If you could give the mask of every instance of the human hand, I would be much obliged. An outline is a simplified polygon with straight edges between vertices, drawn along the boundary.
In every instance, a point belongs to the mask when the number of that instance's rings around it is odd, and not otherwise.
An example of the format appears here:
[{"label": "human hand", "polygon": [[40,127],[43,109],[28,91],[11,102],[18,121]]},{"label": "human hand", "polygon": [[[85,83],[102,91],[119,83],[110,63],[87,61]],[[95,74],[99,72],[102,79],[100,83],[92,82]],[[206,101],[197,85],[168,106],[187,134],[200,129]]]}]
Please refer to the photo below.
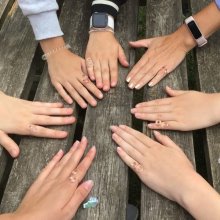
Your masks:
[{"label": "human hand", "polygon": [[138,62],[132,69],[129,73],[126,79],[128,83],[129,88],[141,89],[144,85],[148,83],[148,86],[154,86],[169,73],[173,71],[183,60],[187,52],[193,48],[196,44],[191,35],[189,31],[185,25],[184,25],[172,34],[166,36],[147,39],[141,40],[134,42],[130,42],[130,46],[135,48],[144,47],[149,48],[146,52]]},{"label": "human hand", "polygon": [[[61,50],[52,54],[47,58],[49,74],[53,85],[66,102],[70,104],[73,102],[72,98],[83,108],[87,107],[86,101],[92,106],[96,106],[97,102],[91,93],[97,98],[102,99],[103,95],[99,89],[90,81],[88,77],[84,59],[74,54],[65,48]],[[65,44],[63,38],[48,39],[41,41],[41,45],[45,53],[54,49],[54,48],[58,48]]]},{"label": "human hand", "polygon": [[118,79],[118,60],[124,67],[128,67],[129,65],[123,50],[121,46],[116,39],[113,33],[107,31],[105,32],[94,32],[90,33],[89,41],[88,43],[85,58],[86,56],[86,64],[88,73],[91,80],[96,80],[96,84],[99,89],[103,89],[104,91],[108,91],[111,87],[115,87],[117,83]]},{"label": "human hand", "polygon": [[[71,116],[73,112],[72,108],[63,108],[63,103],[53,103],[33,102],[19,99],[5,95],[3,92],[0,92],[0,144],[9,152],[12,157],[17,157],[19,153],[19,146],[7,135],[10,134],[29,135],[38,137],[55,138],[64,138],[68,135],[66,131],[56,131],[56,130],[43,127],[43,126],[54,125],[62,125],[71,124],[75,122],[75,117]],[[63,117],[67,115],[69,117]]]},{"label": "human hand", "polygon": [[149,121],[156,121],[153,123],[149,123],[148,127],[152,129],[156,129],[177,130],[186,131],[204,128],[214,125],[220,122],[219,112],[220,106],[220,94],[207,94],[195,91],[186,91],[174,90],[168,87],[166,87],[167,94],[172,97],[141,103],[136,105],[136,107],[131,110],[131,113],[135,115],[136,118]]},{"label": "human hand", "polygon": [[160,143],[156,142],[145,135],[133,129],[123,125],[118,126],[112,126],[111,129],[113,133],[112,137],[118,146],[117,148],[117,152],[121,159],[138,175],[142,182],[155,191],[173,201],[180,202],[184,193],[187,189],[187,183],[196,173],[194,170],[192,165],[183,152],[171,139],[166,136],[162,135],[158,132],[154,133],[156,138]]},{"label": "human hand", "polygon": [[96,152],[95,146],[91,148],[81,162],[81,160],[87,145],[87,140],[84,136],[80,143],[78,140],[64,157],[61,149],[43,170],[28,191],[20,205],[14,214],[16,220],[20,219],[37,220],[41,219],[54,220],[71,220],[74,216],[78,208],[85,198],[87,197],[93,186],[93,182],[91,180],[81,183],[95,156]]}]

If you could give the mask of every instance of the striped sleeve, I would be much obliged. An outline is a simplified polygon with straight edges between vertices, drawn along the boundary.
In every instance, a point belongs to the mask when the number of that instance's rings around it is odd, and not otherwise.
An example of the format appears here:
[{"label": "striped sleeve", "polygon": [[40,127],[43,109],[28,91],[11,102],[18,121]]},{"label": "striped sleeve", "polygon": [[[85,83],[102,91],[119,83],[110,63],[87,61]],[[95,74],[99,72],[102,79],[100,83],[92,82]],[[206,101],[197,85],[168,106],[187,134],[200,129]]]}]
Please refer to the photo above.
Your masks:
[{"label": "striped sleeve", "polygon": [[216,4],[220,11],[220,0],[215,0]]},{"label": "striped sleeve", "polygon": [[116,18],[119,11],[119,7],[127,1],[128,0],[110,0],[112,1],[108,0],[93,0],[92,5],[92,13],[98,12],[102,12],[109,13],[107,14],[114,16],[112,17]]}]

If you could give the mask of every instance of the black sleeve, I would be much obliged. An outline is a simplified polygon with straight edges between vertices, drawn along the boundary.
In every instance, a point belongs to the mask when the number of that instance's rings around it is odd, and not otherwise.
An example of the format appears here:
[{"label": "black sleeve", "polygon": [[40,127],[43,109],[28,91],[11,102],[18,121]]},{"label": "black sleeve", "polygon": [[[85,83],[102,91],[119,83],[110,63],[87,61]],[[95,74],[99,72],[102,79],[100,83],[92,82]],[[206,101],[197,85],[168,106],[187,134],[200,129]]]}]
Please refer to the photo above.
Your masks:
[{"label": "black sleeve", "polygon": [[119,11],[119,7],[127,1],[128,0],[93,0],[92,4],[91,13],[99,12],[103,12],[107,13],[111,15],[115,18],[116,18]]}]

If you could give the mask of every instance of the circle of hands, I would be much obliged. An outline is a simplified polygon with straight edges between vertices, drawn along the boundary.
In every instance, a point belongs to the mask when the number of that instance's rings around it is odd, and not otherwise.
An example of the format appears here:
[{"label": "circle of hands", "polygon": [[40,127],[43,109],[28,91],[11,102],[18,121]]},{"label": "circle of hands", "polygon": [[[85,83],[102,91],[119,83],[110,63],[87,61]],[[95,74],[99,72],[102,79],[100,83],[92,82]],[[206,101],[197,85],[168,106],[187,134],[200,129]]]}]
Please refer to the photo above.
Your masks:
[{"label": "circle of hands", "polygon": [[[40,174],[37,179],[28,191],[18,209],[10,215],[12,219],[44,219],[44,215],[49,219],[71,219],[75,214],[79,206],[88,195],[94,185],[91,180],[81,183],[96,154],[96,148],[92,147],[83,158],[83,155],[87,146],[87,140],[84,136],[81,141],[75,142],[69,152],[64,155],[63,150],[59,151]],[[97,99],[103,99],[102,89],[105,93],[118,84],[118,61],[125,67],[129,66],[124,51],[112,33],[105,33],[99,34],[91,33],[85,56],[85,60],[67,50],[62,50],[59,54],[55,54],[48,59],[48,68],[52,84],[65,101],[70,104],[75,100],[82,108],[86,108],[88,104],[92,106],[97,106]],[[188,189],[188,180],[193,177],[197,181],[202,181],[200,176],[196,173],[191,163],[181,149],[169,137],[154,130],[155,140],[125,125],[111,126],[112,138],[117,145],[117,152],[119,156],[139,177],[149,187],[168,198],[181,204],[184,194]],[[207,127],[218,123],[218,111],[215,104],[217,99],[216,95],[192,91],[181,91],[166,87],[167,98],[155,100],[138,104],[130,111],[136,118],[149,121],[148,128],[153,129],[187,131]],[[44,126],[73,124],[75,120],[72,109],[64,107],[62,103],[53,103],[31,102],[10,97],[0,92],[0,144],[14,157],[19,156],[19,146],[10,138],[9,134],[29,135],[38,137],[55,138],[66,138],[68,134],[64,131],[52,129]],[[130,46],[135,48],[142,47],[148,48],[145,54],[131,70],[126,79],[129,89],[140,89],[145,85],[153,86],[170,73],[182,62],[188,50],[181,47],[178,41],[172,40],[177,37],[173,34],[167,36],[131,42]],[[53,204],[52,209],[45,209],[48,205]],[[104,36],[107,40],[105,42],[101,41]],[[182,175],[178,175],[180,168]]]}]

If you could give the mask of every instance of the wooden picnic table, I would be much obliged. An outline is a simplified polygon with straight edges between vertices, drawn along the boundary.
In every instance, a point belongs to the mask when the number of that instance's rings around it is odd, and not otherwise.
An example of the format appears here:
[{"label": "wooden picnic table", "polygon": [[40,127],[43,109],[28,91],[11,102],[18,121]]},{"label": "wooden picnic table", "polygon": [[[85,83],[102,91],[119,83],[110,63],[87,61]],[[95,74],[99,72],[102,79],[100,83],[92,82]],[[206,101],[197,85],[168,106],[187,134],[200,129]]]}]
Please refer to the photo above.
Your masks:
[{"label": "wooden picnic table", "polygon": [[[0,149],[0,213],[9,212],[15,210],[28,188],[44,166],[59,149],[68,150],[74,141],[84,135],[88,137],[90,145],[96,144],[97,156],[86,178],[94,180],[95,184],[92,195],[99,197],[100,203],[96,208],[79,210],[75,219],[84,220],[125,220],[128,201],[137,193],[136,198],[140,207],[140,220],[158,220],[162,219],[173,220],[192,219],[192,217],[178,205],[162,197],[142,184],[131,184],[131,173],[115,153],[115,145],[111,138],[110,125],[123,124],[136,127],[136,120],[132,119],[130,110],[136,101],[136,97],[142,97],[140,101],[165,97],[164,89],[166,84],[178,89],[195,89],[207,92],[220,92],[220,49],[219,45],[220,31],[209,39],[209,44],[201,49],[195,49],[177,69],[156,86],[152,88],[146,87],[138,93],[128,89],[125,79],[129,69],[119,67],[119,84],[116,88],[105,94],[104,100],[100,101],[96,108],[89,107],[86,111],[81,109],[74,103],[72,107],[78,120],[76,124],[69,126],[59,127],[69,132],[68,138],[64,140],[55,140],[40,138],[14,136],[20,147],[21,151],[20,156],[13,161],[4,150]],[[9,95],[25,99],[51,102],[62,101],[50,82],[47,70],[47,66],[40,58],[41,52],[35,40],[29,23],[18,7],[17,2],[13,0],[0,0],[0,89]],[[183,132],[165,131],[169,136],[182,148],[199,172],[220,192],[220,165],[218,161],[220,154],[220,126],[216,126],[194,132]],[[196,12],[211,1],[205,0],[196,1],[166,0],[150,0],[140,2],[146,13],[146,37],[159,36],[173,32],[184,21],[183,6],[188,6],[188,11]],[[91,0],[63,0],[59,18],[67,42],[71,43],[74,52],[84,57],[88,36],[87,32],[89,23]],[[128,47],[127,41],[137,39],[140,13],[139,1],[130,0],[122,7],[117,20],[116,35],[125,50],[132,67],[137,57],[135,51]],[[152,137],[152,131],[148,130],[144,121],[140,130]]]}]

